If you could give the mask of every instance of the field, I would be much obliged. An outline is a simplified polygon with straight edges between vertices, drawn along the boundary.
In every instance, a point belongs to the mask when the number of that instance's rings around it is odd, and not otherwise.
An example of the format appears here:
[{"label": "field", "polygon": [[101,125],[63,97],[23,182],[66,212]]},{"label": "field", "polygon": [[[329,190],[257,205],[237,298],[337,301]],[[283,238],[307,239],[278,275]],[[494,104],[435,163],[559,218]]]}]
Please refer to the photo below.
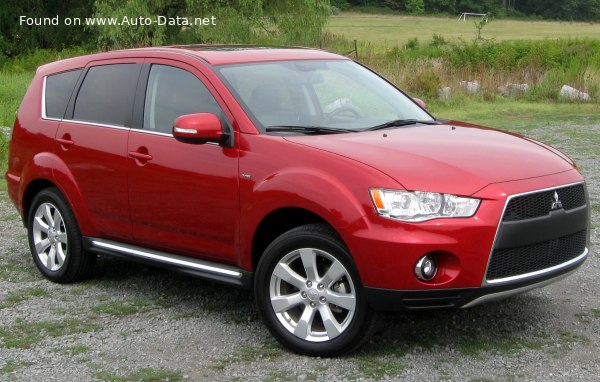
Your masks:
[{"label": "field", "polygon": [[[428,102],[436,101],[440,88],[450,87],[451,99],[449,103],[454,104],[461,98],[468,98],[468,102],[479,101],[496,102],[500,99],[511,98],[544,103],[561,101],[560,91],[564,84],[589,94],[591,103],[600,103],[600,24],[513,20],[493,20],[482,27],[480,38],[476,38],[475,20],[461,21],[457,18],[439,17],[420,17],[343,13],[339,15],[331,17],[321,42],[324,49],[348,55],[373,68],[413,96],[423,98]],[[467,82],[476,83],[477,91],[469,92],[459,83]],[[528,87],[525,91],[506,91],[517,86]],[[353,39],[357,40],[357,50],[355,53]]]},{"label": "field", "polygon": [[437,117],[465,121],[526,134],[532,129],[563,124],[564,125],[600,125],[600,105],[596,104],[574,103],[530,102],[499,99],[491,102],[472,100],[460,100],[455,103],[449,103],[435,102],[429,105],[429,110]]},{"label": "field", "polygon": [[[430,40],[433,34],[437,34],[449,40],[455,40],[459,39],[472,40],[475,36],[474,22],[479,19],[469,18],[466,22],[458,21],[458,17],[451,18],[439,17],[423,17],[392,15],[378,15],[351,13],[343,13],[337,16],[332,16],[329,20],[326,30],[332,33],[342,35],[351,40],[366,41],[390,47],[398,45],[403,46],[409,39],[417,37],[421,40]],[[542,21],[491,20],[483,29],[482,34],[485,39],[494,39],[499,41],[524,39],[535,40],[564,38],[600,38],[600,25],[588,23]]]}]

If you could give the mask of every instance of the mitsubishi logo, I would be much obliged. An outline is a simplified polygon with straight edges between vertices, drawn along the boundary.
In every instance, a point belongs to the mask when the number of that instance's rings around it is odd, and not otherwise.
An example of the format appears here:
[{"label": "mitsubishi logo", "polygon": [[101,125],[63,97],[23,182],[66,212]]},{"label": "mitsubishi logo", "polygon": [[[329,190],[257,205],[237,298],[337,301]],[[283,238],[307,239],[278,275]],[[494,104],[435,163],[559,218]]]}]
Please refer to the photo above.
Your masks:
[{"label": "mitsubishi logo", "polygon": [[551,210],[554,210],[563,208],[562,202],[560,200],[557,191],[554,191],[553,197],[553,201],[551,206]]}]

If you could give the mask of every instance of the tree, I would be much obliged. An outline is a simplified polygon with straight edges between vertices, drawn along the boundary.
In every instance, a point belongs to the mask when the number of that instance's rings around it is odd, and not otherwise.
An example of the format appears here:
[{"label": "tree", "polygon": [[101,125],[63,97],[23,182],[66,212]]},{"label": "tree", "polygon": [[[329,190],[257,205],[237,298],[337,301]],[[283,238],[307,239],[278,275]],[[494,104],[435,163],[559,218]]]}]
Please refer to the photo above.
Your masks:
[{"label": "tree", "polygon": [[415,15],[423,14],[424,12],[424,0],[407,0],[406,3],[406,9],[408,13]]},{"label": "tree", "polygon": [[157,45],[176,43],[267,43],[315,45],[318,41],[330,11],[329,0],[161,0],[150,2],[143,0],[96,0],[96,17],[115,17],[119,19],[131,15],[155,18],[159,15],[174,17],[178,16],[191,18],[215,16],[217,25],[202,25],[176,26],[161,25],[125,26],[104,26],[97,29],[100,46],[124,48],[123,47]]},{"label": "tree", "polygon": [[165,25],[142,23],[139,18],[155,20],[158,15],[169,17],[175,17],[181,15],[186,4],[181,0],[160,0],[151,2],[142,0],[95,0],[95,18],[115,18],[121,25],[105,25],[96,27],[99,47],[124,48],[166,44],[174,38],[180,31],[180,27]]},{"label": "tree", "polygon": [[424,2],[425,6],[425,10],[428,12],[439,13],[443,13],[456,14],[456,0],[425,0]]},{"label": "tree", "polygon": [[[0,50],[4,56],[11,57],[41,48],[61,50],[65,48],[87,44],[93,37],[92,33],[84,28],[64,25],[64,18],[84,18],[92,14],[92,5],[94,0],[29,0],[27,1],[5,1],[0,8]],[[20,16],[26,16],[34,24],[33,17],[39,20],[56,18],[59,14],[58,25],[28,25],[27,22],[21,23]]]}]

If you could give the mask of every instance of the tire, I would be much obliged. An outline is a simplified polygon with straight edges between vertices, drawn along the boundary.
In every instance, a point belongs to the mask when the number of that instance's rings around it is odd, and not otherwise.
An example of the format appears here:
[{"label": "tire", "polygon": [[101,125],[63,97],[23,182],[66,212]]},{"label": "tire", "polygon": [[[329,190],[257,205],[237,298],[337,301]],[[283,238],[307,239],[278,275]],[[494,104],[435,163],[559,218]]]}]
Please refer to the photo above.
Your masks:
[{"label": "tire", "polygon": [[375,313],[369,308],[365,299],[360,278],[350,254],[335,232],[329,226],[322,224],[311,224],[295,228],[281,235],[268,246],[258,264],[254,280],[255,299],[262,319],[270,332],[282,345],[300,354],[330,357],[350,352],[360,347],[375,332],[376,324]]},{"label": "tire", "polygon": [[68,203],[57,188],[48,188],[39,192],[34,198],[28,213],[28,236],[30,248],[35,264],[44,277],[53,282],[60,283],[67,283],[80,280],[89,277],[93,271],[97,256],[83,250],[81,234],[76,220]]}]

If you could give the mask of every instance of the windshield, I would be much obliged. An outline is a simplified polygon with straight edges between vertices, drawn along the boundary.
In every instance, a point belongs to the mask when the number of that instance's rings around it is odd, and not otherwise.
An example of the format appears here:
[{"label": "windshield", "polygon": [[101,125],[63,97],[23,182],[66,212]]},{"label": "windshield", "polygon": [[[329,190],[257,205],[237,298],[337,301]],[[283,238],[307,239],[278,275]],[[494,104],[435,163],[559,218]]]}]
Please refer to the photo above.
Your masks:
[{"label": "windshield", "polygon": [[419,107],[410,99],[379,76],[358,64],[348,60],[325,61],[313,60],[254,63],[222,66],[218,70],[231,90],[262,132],[273,131],[275,127],[328,128],[344,131],[356,131],[398,120],[435,121],[430,115]]}]

